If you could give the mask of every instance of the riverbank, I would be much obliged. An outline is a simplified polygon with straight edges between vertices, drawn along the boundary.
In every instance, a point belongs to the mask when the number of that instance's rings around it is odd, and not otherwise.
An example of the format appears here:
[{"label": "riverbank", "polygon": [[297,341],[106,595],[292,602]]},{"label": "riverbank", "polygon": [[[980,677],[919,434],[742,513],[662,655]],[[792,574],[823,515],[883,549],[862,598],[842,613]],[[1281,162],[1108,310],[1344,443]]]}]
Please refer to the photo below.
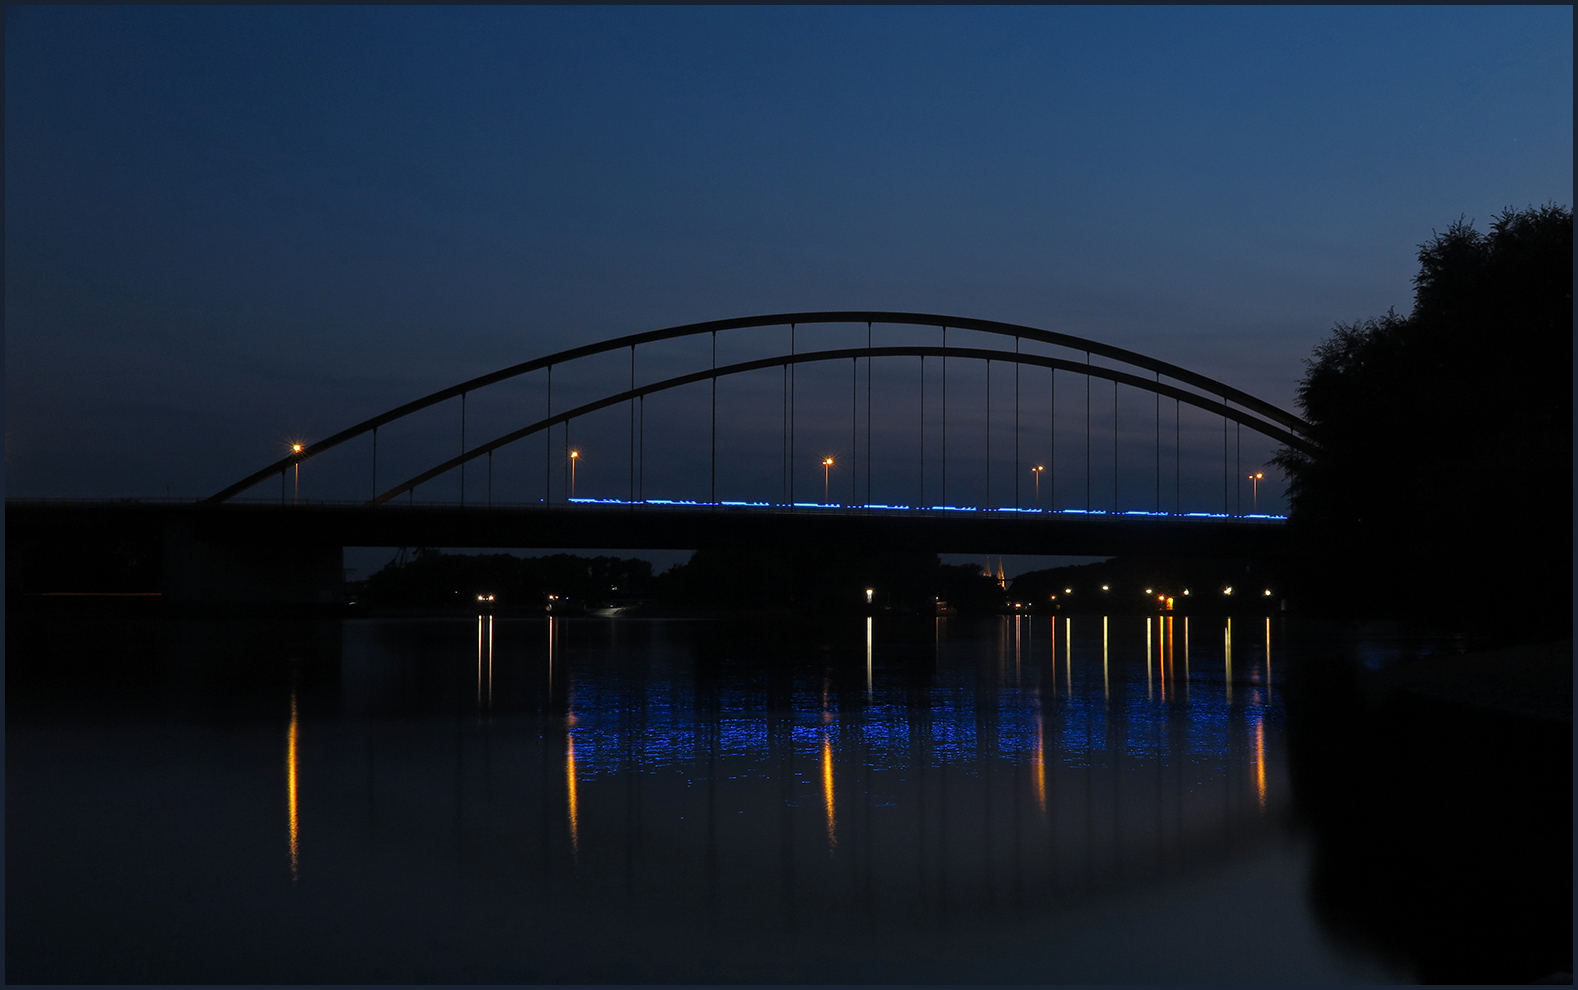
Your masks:
[{"label": "riverbank", "polygon": [[1573,640],[1566,640],[1517,646],[1460,655],[1436,655],[1390,665],[1379,676],[1386,689],[1445,703],[1544,721],[1573,722]]}]

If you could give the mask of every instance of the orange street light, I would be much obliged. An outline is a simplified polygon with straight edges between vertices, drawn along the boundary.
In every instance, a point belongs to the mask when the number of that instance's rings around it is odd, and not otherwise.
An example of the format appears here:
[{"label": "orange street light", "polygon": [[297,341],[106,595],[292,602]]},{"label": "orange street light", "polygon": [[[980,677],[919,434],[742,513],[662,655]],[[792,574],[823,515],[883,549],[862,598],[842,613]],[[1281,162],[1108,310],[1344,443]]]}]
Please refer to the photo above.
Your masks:
[{"label": "orange street light", "polygon": [[835,460],[831,457],[825,457],[822,462],[824,469],[824,504],[828,502],[829,498],[829,471]]},{"label": "orange street light", "polygon": [[1258,515],[1258,481],[1264,479],[1264,472],[1256,472],[1247,476],[1252,483],[1252,493],[1254,508],[1254,512]]},{"label": "orange street light", "polygon": [[580,451],[572,449],[569,453],[571,472],[571,484],[570,497],[573,498],[575,493],[576,473],[576,466]]},{"label": "orange street light", "polygon": [[1041,465],[1036,465],[1031,469],[1035,482],[1035,492],[1036,504],[1039,509],[1039,480],[1040,474],[1046,469]]}]

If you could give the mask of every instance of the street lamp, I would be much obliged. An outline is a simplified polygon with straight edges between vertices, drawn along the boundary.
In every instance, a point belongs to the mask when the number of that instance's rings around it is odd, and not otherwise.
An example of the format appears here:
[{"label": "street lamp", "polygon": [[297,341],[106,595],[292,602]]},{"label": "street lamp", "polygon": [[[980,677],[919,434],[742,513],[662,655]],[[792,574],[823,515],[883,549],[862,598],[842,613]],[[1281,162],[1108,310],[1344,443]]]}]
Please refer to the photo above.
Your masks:
[{"label": "street lamp", "polygon": [[1263,472],[1257,472],[1247,476],[1252,483],[1252,493],[1254,508],[1254,512],[1258,515],[1258,481],[1263,480],[1264,476]]},{"label": "street lamp", "polygon": [[578,450],[571,450],[569,453],[571,472],[571,484],[570,497],[573,498],[575,493],[576,473],[576,467],[579,455]]},{"label": "street lamp", "polygon": [[294,463],[294,489],[293,502],[299,501],[299,481],[300,465],[299,456],[304,448],[302,443],[297,442],[291,445],[292,454],[298,456],[298,460]]},{"label": "street lamp", "polygon": [[1044,466],[1040,465],[1036,465],[1031,469],[1035,482],[1035,495],[1037,508],[1039,508],[1039,479],[1040,475],[1044,470]]},{"label": "street lamp", "polygon": [[825,457],[822,462],[824,469],[824,505],[829,501],[829,471],[835,460],[831,457]]}]

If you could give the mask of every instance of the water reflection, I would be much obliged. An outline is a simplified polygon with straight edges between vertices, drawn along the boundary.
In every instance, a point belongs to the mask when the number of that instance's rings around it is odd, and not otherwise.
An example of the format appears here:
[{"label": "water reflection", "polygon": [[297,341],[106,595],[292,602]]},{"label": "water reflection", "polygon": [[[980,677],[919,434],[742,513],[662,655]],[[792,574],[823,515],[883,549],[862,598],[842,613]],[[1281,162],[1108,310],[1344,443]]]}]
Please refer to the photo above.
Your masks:
[{"label": "water reflection", "polygon": [[491,708],[493,695],[493,639],[494,635],[493,616],[479,614],[477,618],[477,701],[479,710],[485,711]]},{"label": "water reflection", "polygon": [[1228,704],[1232,703],[1233,680],[1232,657],[1232,619],[1228,617],[1225,621],[1224,636],[1224,675],[1225,697]]},{"label": "water reflection", "polygon": [[1258,801],[1261,809],[1264,810],[1266,802],[1266,778],[1264,718],[1258,715],[1254,720],[1254,757],[1253,766],[1255,774]]},{"label": "water reflection", "polygon": [[[544,623],[482,616],[474,633],[478,682],[470,707],[491,717],[474,730],[489,735],[461,746],[454,785],[466,809],[463,842],[510,858],[503,836],[532,831],[530,808],[548,794],[531,783],[536,718],[559,718],[567,855],[581,872],[613,869],[637,887],[663,882],[678,896],[710,877],[695,895],[722,909],[731,899],[775,886],[780,921],[811,924],[804,905],[853,895],[845,874],[826,874],[804,857],[808,806],[816,807],[817,844],[870,880],[857,901],[940,921],[995,904],[996,891],[1015,890],[1016,912],[1057,909],[1193,863],[1228,857],[1282,806],[1269,694],[1235,707],[1226,678],[1232,639],[1223,621],[1223,691],[1193,706],[1168,685],[1189,675],[1171,668],[1171,618],[995,619],[985,630],[962,619],[934,620],[919,644],[899,625],[863,616],[844,633],[828,628],[809,640],[758,636],[745,641],[690,625],[550,618]],[[341,704],[374,716],[398,700],[389,681],[363,679],[364,665],[348,661]],[[370,658],[403,642],[407,629],[369,624],[355,652]],[[375,720],[370,743],[386,767],[409,747]],[[440,675],[441,662],[430,658],[428,680]],[[736,864],[733,875],[717,868],[719,858]]]},{"label": "water reflection", "polygon": [[833,853],[837,846],[837,828],[835,806],[834,775],[834,759],[831,732],[824,730],[822,736],[821,763],[821,776],[823,792],[823,801],[825,809],[827,841],[829,854]]},{"label": "water reflection", "polygon": [[292,884],[299,882],[298,807],[298,710],[296,692],[292,689],[290,699],[290,717],[287,735],[287,750],[286,759],[290,870]]},{"label": "water reflection", "polygon": [[865,625],[866,665],[866,694],[869,699],[873,688],[873,645],[874,617],[867,616]]},{"label": "water reflection", "polygon": [[575,742],[573,732],[566,732],[566,743],[565,770],[567,802],[567,821],[573,856],[579,853],[579,813],[578,784],[575,755]]},{"label": "water reflection", "polygon": [[[526,982],[858,981],[892,976],[953,981],[1012,955],[994,982],[1090,982],[1124,961],[1102,945],[1199,944],[1205,919],[1222,920],[1219,958],[1235,957],[1243,929],[1224,914],[1226,901],[1311,943],[1296,862],[1283,886],[1189,887],[1283,850],[1290,801],[1280,700],[1284,619],[1270,620],[1235,669],[1227,621],[1207,618],[1192,676],[1189,621],[1162,616],[899,620],[884,616],[769,629],[713,623],[477,616],[455,619],[350,621],[301,685],[269,681],[255,741],[206,747],[212,728],[162,725],[159,731],[216,763],[201,793],[225,795],[212,781],[259,777],[263,794],[209,800],[198,815],[215,861],[244,862],[260,848],[258,880],[230,875],[222,898],[202,870],[163,861],[156,829],[128,842],[159,864],[156,893],[110,891],[103,903],[214,904],[212,926],[278,894],[307,909],[323,941],[312,966],[264,974],[284,983],[342,973],[357,979]],[[279,806],[280,704],[289,699],[285,759],[292,880],[280,877],[278,817],[218,811]],[[298,791],[310,796],[314,847],[312,883],[299,883]],[[137,812],[106,783],[101,804],[135,835]],[[91,829],[51,812],[72,850],[94,848]],[[1160,951],[1149,973],[1158,979],[1199,973]],[[1149,897],[1164,892],[1178,907],[1129,926]],[[170,755],[154,749],[139,780],[155,780]],[[257,923],[260,941],[281,935],[273,915]],[[217,971],[195,968],[175,974],[213,983]],[[95,882],[111,888],[122,874],[107,866]],[[628,948],[618,960],[606,949],[611,932]],[[106,772],[85,761],[68,780]],[[226,656],[203,640],[192,655]],[[1069,969],[1075,952],[1089,956],[1087,969]],[[1012,949],[982,957],[984,941]],[[1258,907],[1275,894],[1282,914]],[[1251,651],[1264,638],[1265,664]]]}]

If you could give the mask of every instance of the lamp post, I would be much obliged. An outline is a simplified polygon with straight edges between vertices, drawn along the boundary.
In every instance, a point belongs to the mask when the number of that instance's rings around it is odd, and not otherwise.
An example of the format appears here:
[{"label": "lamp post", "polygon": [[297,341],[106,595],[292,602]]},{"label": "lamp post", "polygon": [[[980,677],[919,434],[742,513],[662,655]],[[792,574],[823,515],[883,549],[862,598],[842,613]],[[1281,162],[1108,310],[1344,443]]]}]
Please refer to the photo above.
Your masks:
[{"label": "lamp post", "polygon": [[829,499],[829,487],[830,469],[834,462],[833,457],[825,457],[822,462],[824,469],[824,504],[828,503]]},{"label": "lamp post", "polygon": [[291,447],[292,453],[298,457],[294,465],[294,486],[293,503],[299,501],[299,483],[300,465],[299,456],[304,449],[304,445],[300,443],[293,443]]},{"label": "lamp post", "polygon": [[571,450],[569,454],[571,470],[571,482],[570,497],[573,498],[575,494],[576,472],[576,467],[579,455],[578,450]]},{"label": "lamp post", "polygon": [[1040,475],[1044,470],[1044,466],[1040,465],[1036,465],[1031,469],[1035,482],[1035,489],[1036,507],[1039,508],[1039,479]]},{"label": "lamp post", "polygon": [[1253,511],[1258,515],[1258,481],[1263,480],[1264,476],[1263,472],[1256,472],[1247,476],[1252,483],[1252,495],[1254,508]]}]

